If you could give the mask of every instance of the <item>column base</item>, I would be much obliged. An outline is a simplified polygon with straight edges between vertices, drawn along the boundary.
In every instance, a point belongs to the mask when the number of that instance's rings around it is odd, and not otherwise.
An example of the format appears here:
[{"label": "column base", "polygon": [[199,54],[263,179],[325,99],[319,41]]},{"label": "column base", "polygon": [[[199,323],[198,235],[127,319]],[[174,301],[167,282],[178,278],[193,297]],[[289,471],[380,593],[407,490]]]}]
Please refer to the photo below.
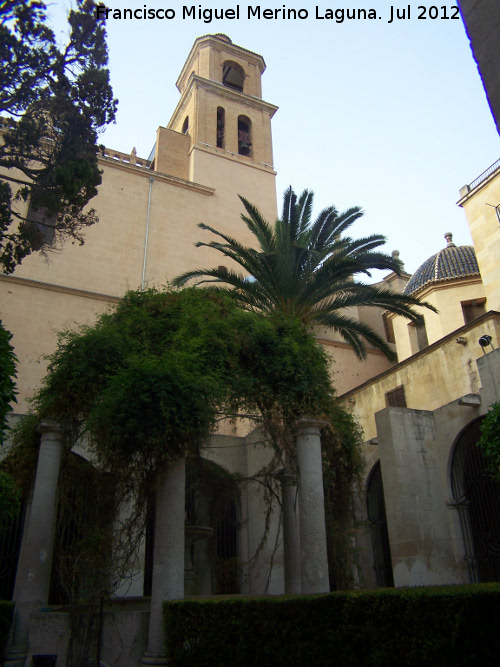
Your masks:
[{"label": "column base", "polygon": [[27,653],[23,654],[19,653],[12,653],[7,655],[7,656],[2,664],[5,667],[24,667],[27,657]]}]

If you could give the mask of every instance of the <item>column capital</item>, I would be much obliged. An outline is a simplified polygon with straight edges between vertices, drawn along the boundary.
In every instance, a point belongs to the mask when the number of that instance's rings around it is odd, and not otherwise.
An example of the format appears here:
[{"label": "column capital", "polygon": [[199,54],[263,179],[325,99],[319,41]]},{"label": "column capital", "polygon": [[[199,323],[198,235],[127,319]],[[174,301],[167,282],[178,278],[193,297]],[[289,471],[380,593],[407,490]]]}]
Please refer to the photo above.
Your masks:
[{"label": "column capital", "polygon": [[37,430],[40,434],[53,433],[59,434],[62,436],[64,430],[58,422],[51,420],[41,420],[37,426]]},{"label": "column capital", "polygon": [[298,432],[302,434],[307,432],[318,433],[322,428],[328,424],[328,421],[323,420],[310,416],[306,415],[302,415],[297,419]]},{"label": "column capital", "polygon": [[297,486],[298,482],[298,475],[285,467],[274,474],[275,479],[276,479],[284,486]]}]

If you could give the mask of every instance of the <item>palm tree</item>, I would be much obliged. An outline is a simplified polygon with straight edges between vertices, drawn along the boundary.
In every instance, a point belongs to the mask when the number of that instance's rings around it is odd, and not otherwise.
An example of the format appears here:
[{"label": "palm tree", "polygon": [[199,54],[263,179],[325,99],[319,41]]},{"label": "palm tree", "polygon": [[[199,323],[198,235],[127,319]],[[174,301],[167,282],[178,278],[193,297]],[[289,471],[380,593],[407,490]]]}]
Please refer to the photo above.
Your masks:
[{"label": "palm tree", "polygon": [[174,285],[180,286],[192,279],[203,278],[197,283],[212,282],[226,284],[221,290],[230,292],[243,308],[267,313],[280,312],[296,316],[306,325],[319,325],[335,330],[350,344],[360,359],[366,356],[365,341],[384,352],[392,360],[395,355],[388,345],[372,328],[350,316],[345,309],[358,306],[373,306],[401,315],[418,324],[423,320],[413,306],[419,305],[435,310],[433,306],[410,296],[396,293],[382,287],[361,282],[356,277],[363,274],[369,277],[371,269],[389,269],[400,275],[402,265],[399,260],[378,250],[386,241],[385,236],[373,235],[356,240],[344,235],[351,225],[364,214],[359,207],[353,207],[340,214],[334,206],[324,209],[312,224],[313,191],[305,190],[298,199],[291,186],[284,192],[283,211],[273,226],[265,220],[256,207],[240,196],[246,211],[241,217],[256,239],[256,247],[246,247],[233,238],[200,222],[200,228],[211,232],[220,239],[208,243],[198,242],[197,247],[203,246],[215,249],[241,266],[245,274],[224,266],[189,271],[174,279]]}]

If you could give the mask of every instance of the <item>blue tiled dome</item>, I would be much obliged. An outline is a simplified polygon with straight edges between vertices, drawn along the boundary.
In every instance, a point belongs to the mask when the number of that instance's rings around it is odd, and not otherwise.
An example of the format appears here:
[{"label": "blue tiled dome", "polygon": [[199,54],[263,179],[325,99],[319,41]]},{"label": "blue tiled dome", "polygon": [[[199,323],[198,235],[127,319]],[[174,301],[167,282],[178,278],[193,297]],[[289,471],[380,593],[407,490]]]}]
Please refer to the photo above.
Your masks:
[{"label": "blue tiled dome", "polygon": [[448,243],[446,247],[431,257],[422,264],[411,277],[405,288],[403,293],[408,295],[413,294],[432,283],[436,283],[454,279],[480,275],[474,248],[473,246],[456,246],[452,241],[452,235],[448,233],[445,237]]}]

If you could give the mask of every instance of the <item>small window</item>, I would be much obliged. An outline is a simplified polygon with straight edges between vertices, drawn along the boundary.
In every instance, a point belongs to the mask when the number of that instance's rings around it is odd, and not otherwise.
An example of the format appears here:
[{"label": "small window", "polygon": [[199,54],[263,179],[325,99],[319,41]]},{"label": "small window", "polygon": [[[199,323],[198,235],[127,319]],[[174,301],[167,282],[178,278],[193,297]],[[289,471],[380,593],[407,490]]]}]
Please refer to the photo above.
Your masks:
[{"label": "small window", "polygon": [[429,346],[426,330],[425,324],[423,321],[421,325],[416,325],[413,323],[408,324],[408,328],[410,339],[410,343],[412,354],[414,354],[424,349]]},{"label": "small window", "polygon": [[387,313],[383,313],[382,317],[384,326],[385,334],[387,342],[395,344],[395,337],[393,324],[393,320],[389,317]]},{"label": "small window", "polygon": [[251,121],[245,116],[239,116],[238,121],[238,152],[240,155],[249,156],[251,153],[251,149],[252,145],[251,140]]},{"label": "small window", "polygon": [[243,92],[243,86],[245,75],[244,70],[236,63],[228,61],[223,64],[223,71],[222,82],[224,86],[228,87],[240,92]]},{"label": "small window", "polygon": [[57,215],[48,215],[46,207],[34,208],[30,202],[24,228],[28,234],[32,248],[36,251],[40,250],[44,246],[50,246],[54,243],[55,235],[55,231],[57,220]]},{"label": "small window", "polygon": [[483,298],[481,299],[473,300],[461,302],[461,303],[465,325],[471,322],[482,315],[486,312],[485,304],[487,299]]},{"label": "small window", "polygon": [[407,407],[405,393],[404,385],[401,385],[391,390],[385,394],[386,407]]},{"label": "small window", "polygon": [[182,128],[182,134],[188,134],[189,130],[189,116],[186,116]]},{"label": "small window", "polygon": [[221,107],[217,107],[217,140],[216,144],[218,148],[224,148],[225,130],[225,110]]}]

